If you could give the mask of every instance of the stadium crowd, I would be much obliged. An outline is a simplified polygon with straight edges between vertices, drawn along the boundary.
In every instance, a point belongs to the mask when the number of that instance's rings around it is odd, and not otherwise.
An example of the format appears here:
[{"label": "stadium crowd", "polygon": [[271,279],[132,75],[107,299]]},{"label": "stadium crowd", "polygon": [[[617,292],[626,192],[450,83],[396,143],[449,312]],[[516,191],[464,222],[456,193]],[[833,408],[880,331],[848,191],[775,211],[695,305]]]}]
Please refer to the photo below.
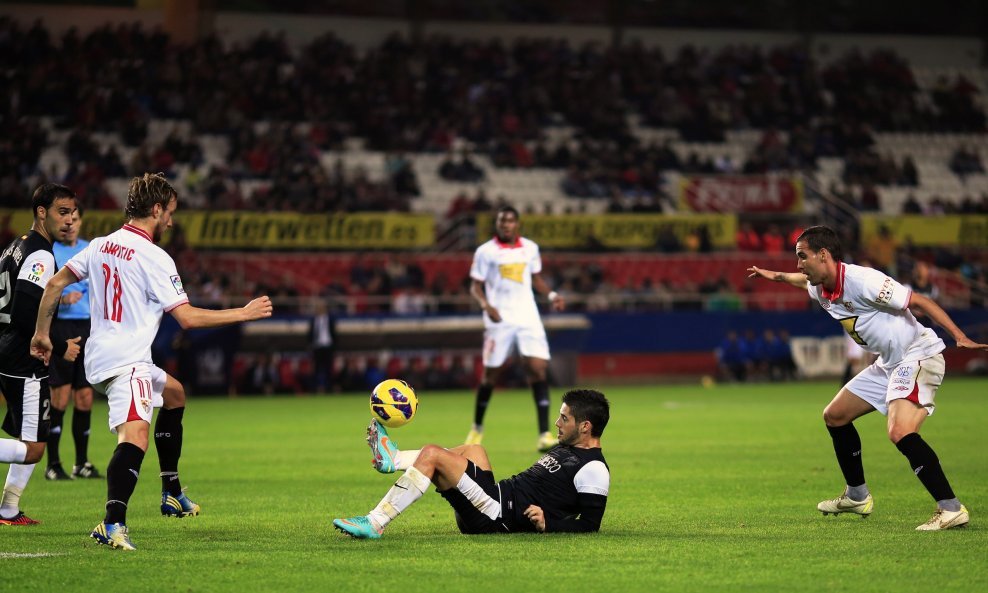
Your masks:
[{"label": "stadium crowd", "polygon": [[[419,190],[405,152],[449,152],[457,139],[465,139],[501,167],[553,167],[565,172],[562,189],[574,196],[610,196],[615,189],[654,199],[660,191],[659,173],[670,169],[707,173],[813,169],[819,156],[844,156],[848,182],[917,184],[917,169],[909,156],[900,163],[872,152],[873,131],[985,131],[985,116],[974,99],[978,89],[962,76],[937,81],[929,103],[920,100],[910,66],[892,51],[852,52],[828,65],[818,65],[802,46],[783,46],[767,49],[735,46],[716,51],[685,47],[673,57],[635,42],[618,47],[574,46],[563,40],[468,41],[436,36],[415,44],[396,35],[364,54],[328,33],[294,53],[280,35],[262,34],[245,44],[226,46],[215,35],[186,46],[172,44],[162,29],[144,30],[140,24],[103,27],[84,35],[72,28],[56,40],[39,21],[28,27],[0,16],[0,64],[14,74],[0,103],[4,141],[0,148],[0,205],[22,203],[28,178],[50,173],[38,170],[40,152],[50,142],[37,118],[49,118],[57,130],[71,130],[66,147],[72,165],[65,181],[78,190],[86,207],[110,206],[101,178],[187,163],[196,170],[190,190],[202,190],[204,206],[273,209],[404,209]],[[721,142],[729,130],[758,127],[766,132],[743,163],[691,155],[681,160],[664,142],[638,142],[629,126],[627,113],[638,113],[642,125],[675,129],[686,142]],[[387,182],[378,184],[320,163],[320,152],[340,148],[347,137],[365,137],[369,149],[389,152]],[[230,142],[225,167],[202,169],[201,134],[220,134]],[[191,120],[193,132],[185,139],[173,134],[158,146],[147,144],[150,120]],[[137,153],[127,164],[111,145],[98,149],[86,136],[93,133],[115,133]],[[452,178],[480,179],[484,171],[465,161],[445,169]],[[236,186],[244,179],[268,179],[258,196],[242,195]],[[977,154],[965,153],[951,160],[959,174],[976,170]],[[547,142],[545,129],[572,126],[577,135],[560,142]],[[258,122],[274,123],[261,133]]]}]

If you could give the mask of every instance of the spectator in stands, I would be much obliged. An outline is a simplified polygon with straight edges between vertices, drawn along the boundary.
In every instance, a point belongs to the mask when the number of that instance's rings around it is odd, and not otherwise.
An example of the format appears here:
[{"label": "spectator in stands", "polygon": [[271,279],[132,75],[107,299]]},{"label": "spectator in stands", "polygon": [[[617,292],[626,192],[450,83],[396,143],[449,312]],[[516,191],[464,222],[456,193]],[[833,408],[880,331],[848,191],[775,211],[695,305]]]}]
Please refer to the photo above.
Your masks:
[{"label": "spectator in stands", "polygon": [[316,299],[314,314],[311,320],[308,334],[313,366],[313,386],[316,393],[324,393],[336,390],[337,386],[333,374],[336,345],[335,332],[335,323],[327,304],[323,299]]},{"label": "spectator in stands", "polygon": [[381,367],[379,357],[375,356],[367,356],[365,366],[362,375],[362,389],[367,390],[371,390],[382,381],[387,378],[385,372]]},{"label": "spectator in stands", "polygon": [[769,355],[770,373],[772,377],[782,381],[795,379],[797,368],[793,356],[789,333],[787,329],[781,329],[776,333],[775,338],[768,344]]},{"label": "spectator in stands", "polygon": [[244,379],[246,383],[240,391],[253,394],[274,395],[279,389],[279,374],[277,364],[272,353],[268,351],[257,356],[245,374]]},{"label": "spectator in stands", "polygon": [[762,239],[749,222],[742,222],[740,225],[736,234],[736,243],[738,251],[762,251]]},{"label": "spectator in stands", "polygon": [[894,276],[896,272],[896,255],[899,247],[898,241],[889,228],[884,224],[879,226],[877,234],[870,239],[868,243],[867,252],[868,257],[876,268],[889,275]]},{"label": "spectator in stands", "polygon": [[762,252],[769,254],[781,254],[788,250],[786,245],[787,239],[777,224],[769,224],[765,232],[761,237]]},{"label": "spectator in stands", "polygon": [[476,382],[474,374],[468,367],[469,361],[467,356],[455,356],[448,372],[450,387],[457,389],[469,389],[473,387]]},{"label": "spectator in stands", "polygon": [[956,174],[962,178],[969,175],[979,173],[985,173],[978,151],[962,144],[953,154],[949,163],[950,169]]},{"label": "spectator in stands", "polygon": [[747,377],[747,359],[748,355],[746,347],[742,342],[736,331],[730,330],[715,352],[717,358],[722,380],[733,380],[744,383]]},{"label": "spectator in stands", "polygon": [[904,159],[899,176],[898,185],[913,187],[919,187],[919,175],[917,167],[913,159],[912,155],[907,155]]},{"label": "spectator in stands", "polygon": [[439,167],[438,174],[443,178],[450,181],[467,182],[479,182],[483,180],[485,176],[484,171],[471,159],[468,151],[464,150],[460,153],[460,158],[458,162],[454,162],[452,153],[447,153],[446,157]]},{"label": "spectator in stands", "polygon": [[922,214],[922,207],[916,198],[914,194],[910,193],[903,204],[902,209],[902,214]]}]

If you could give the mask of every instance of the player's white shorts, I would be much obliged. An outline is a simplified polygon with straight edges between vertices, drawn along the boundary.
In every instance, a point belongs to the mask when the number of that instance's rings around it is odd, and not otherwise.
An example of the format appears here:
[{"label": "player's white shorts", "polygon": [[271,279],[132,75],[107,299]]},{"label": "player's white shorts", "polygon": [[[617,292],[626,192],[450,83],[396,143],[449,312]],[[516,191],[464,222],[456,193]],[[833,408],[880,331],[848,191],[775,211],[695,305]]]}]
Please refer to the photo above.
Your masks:
[{"label": "player's white shorts", "polygon": [[926,408],[928,415],[932,415],[935,409],[934,400],[936,392],[943,380],[945,371],[945,363],[942,353],[920,361],[905,362],[893,369],[887,370],[875,363],[866,368],[848,382],[845,387],[855,395],[867,402],[883,415],[887,415],[889,402],[898,399],[907,399]]},{"label": "player's white shorts", "polygon": [[106,395],[109,403],[109,427],[111,432],[115,433],[117,427],[128,421],[143,420],[151,424],[153,409],[163,405],[163,391],[168,377],[165,372],[154,364],[135,364],[129,372],[94,385],[95,390]]},{"label": "player's white shorts", "polygon": [[502,322],[485,330],[483,352],[483,366],[490,368],[498,368],[503,365],[516,346],[522,356],[546,360],[550,359],[548,343],[544,328],[541,324],[530,326],[507,325]]}]

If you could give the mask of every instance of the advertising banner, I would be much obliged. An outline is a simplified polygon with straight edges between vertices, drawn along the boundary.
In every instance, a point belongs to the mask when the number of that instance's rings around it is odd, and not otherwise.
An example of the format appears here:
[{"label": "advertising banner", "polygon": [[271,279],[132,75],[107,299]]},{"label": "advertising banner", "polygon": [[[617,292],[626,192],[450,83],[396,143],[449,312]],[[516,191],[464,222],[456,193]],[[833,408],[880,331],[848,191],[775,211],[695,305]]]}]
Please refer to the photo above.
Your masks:
[{"label": "advertising banner", "polygon": [[705,176],[683,177],[679,184],[679,196],[680,210],[696,212],[746,213],[784,213],[801,212],[803,208],[803,184],[799,177],[765,176]]},{"label": "advertising banner", "polygon": [[[593,249],[597,248],[654,250],[662,238],[669,234],[673,235],[681,244],[685,243],[688,235],[705,229],[709,235],[714,248],[733,248],[736,243],[736,219],[735,215],[715,214],[692,214],[679,215],[645,214],[557,215],[544,215],[526,214],[521,217],[521,235],[539,244],[540,248],[571,249]],[[477,216],[477,243],[481,244],[492,238],[494,231],[494,218],[492,214],[482,214]]]}]

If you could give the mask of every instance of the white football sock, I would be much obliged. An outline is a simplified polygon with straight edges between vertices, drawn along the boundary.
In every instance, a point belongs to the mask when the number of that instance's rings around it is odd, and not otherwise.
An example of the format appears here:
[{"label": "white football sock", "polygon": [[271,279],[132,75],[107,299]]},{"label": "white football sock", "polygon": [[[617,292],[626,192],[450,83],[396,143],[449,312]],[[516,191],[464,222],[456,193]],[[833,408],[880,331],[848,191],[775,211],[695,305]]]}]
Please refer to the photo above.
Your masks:
[{"label": "white football sock", "polygon": [[387,524],[421,497],[431,484],[431,480],[414,467],[410,467],[396,482],[376,507],[367,516],[377,529],[383,530]]},{"label": "white football sock", "polygon": [[394,456],[394,463],[396,470],[404,471],[412,467],[420,454],[421,450],[401,450]]},{"label": "white football sock", "polygon": [[471,478],[465,472],[456,485],[456,489],[462,493],[471,503],[476,508],[483,514],[496,521],[500,514],[500,503],[492,498]]},{"label": "white football sock", "polygon": [[2,497],[0,500],[0,516],[7,518],[12,518],[17,515],[19,511],[19,500],[34,470],[36,464],[11,464],[9,470]]},{"label": "white football sock", "polygon": [[13,439],[0,439],[0,462],[16,464],[21,464],[26,459],[27,453],[27,445],[21,441]]}]

